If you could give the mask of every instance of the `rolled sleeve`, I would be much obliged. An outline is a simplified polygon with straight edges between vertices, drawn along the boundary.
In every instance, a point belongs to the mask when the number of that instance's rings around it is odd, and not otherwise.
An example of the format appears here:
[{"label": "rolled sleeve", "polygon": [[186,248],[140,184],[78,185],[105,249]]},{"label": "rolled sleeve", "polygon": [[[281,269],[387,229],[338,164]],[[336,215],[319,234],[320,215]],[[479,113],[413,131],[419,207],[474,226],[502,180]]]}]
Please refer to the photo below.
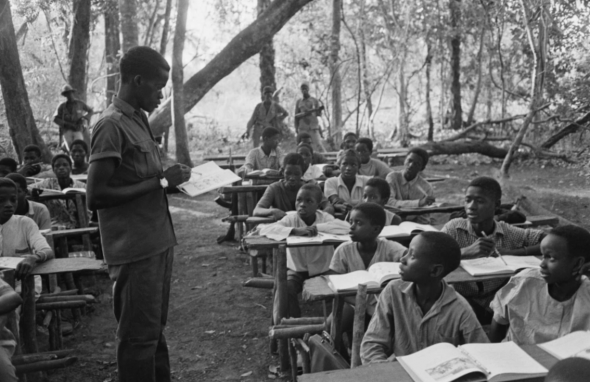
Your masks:
[{"label": "rolled sleeve", "polygon": [[490,304],[490,308],[492,309],[493,313],[493,319],[500,324],[505,325],[509,325],[508,306],[512,298],[513,293],[515,289],[515,285],[512,278],[508,283],[498,291]]},{"label": "rolled sleeve", "polygon": [[363,364],[366,364],[385,361],[393,354],[393,336],[394,330],[392,296],[392,284],[389,284],[380,295],[377,306],[364,337],[361,346],[361,359]]},{"label": "rolled sleeve", "polygon": [[271,185],[265,191],[262,197],[258,202],[256,206],[256,208],[263,208],[267,209],[272,207],[274,203],[273,203],[275,199],[275,189],[276,188]]},{"label": "rolled sleeve", "polygon": [[329,198],[334,195],[338,196],[338,178],[330,178],[325,182],[324,189],[324,193],[327,198]]},{"label": "rolled sleeve", "polygon": [[43,237],[39,231],[39,229],[32,219],[23,219],[23,226],[27,239],[28,244],[35,254],[39,254],[42,258],[42,261],[45,261],[49,259],[54,257],[53,251],[47,242],[47,240]]},{"label": "rolled sleeve", "polygon": [[116,123],[111,118],[107,118],[100,121],[95,128],[92,136],[91,149],[91,153],[89,163],[99,160],[109,158],[117,159],[117,168],[120,164],[122,159],[123,145],[124,140]]},{"label": "rolled sleeve", "polygon": [[336,249],[333,257],[330,264],[329,269],[340,274],[344,274],[349,272],[349,267],[346,261],[346,256],[344,248],[343,249],[342,245]]},{"label": "rolled sleeve", "polygon": [[534,229],[525,229],[524,240],[523,246],[527,247],[536,245],[540,243],[544,237],[545,235],[543,231]]}]

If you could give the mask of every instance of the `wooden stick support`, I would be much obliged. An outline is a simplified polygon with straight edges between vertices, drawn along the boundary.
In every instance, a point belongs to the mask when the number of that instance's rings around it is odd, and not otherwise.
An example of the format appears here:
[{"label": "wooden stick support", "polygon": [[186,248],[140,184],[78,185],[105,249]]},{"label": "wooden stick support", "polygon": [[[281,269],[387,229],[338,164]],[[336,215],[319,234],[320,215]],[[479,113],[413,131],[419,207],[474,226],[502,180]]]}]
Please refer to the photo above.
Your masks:
[{"label": "wooden stick support", "polygon": [[37,301],[37,303],[61,302],[72,301],[82,301],[88,303],[96,303],[96,299],[91,295],[60,295],[56,296],[45,294],[41,295]]},{"label": "wooden stick support", "polygon": [[317,325],[310,325],[296,326],[288,328],[272,328],[269,332],[269,336],[274,339],[302,338],[306,333],[315,334],[320,333],[325,330],[325,326],[322,323]]},{"label": "wooden stick support", "polygon": [[309,374],[311,371],[311,363],[309,354],[310,350],[304,340],[300,339],[293,339],[293,344],[299,352],[301,356],[302,364],[302,374]]},{"label": "wooden stick support", "polygon": [[292,382],[297,382],[297,374],[298,370],[297,363],[297,352],[293,345],[291,340],[288,340],[288,350],[290,362],[291,370],[291,378]]},{"label": "wooden stick support", "polygon": [[283,318],[281,321],[281,325],[311,325],[324,324],[325,320],[323,317],[304,317],[300,318]]},{"label": "wooden stick support", "polygon": [[333,302],[333,306],[332,319],[330,333],[332,338],[334,342],[334,347],[336,351],[341,352],[342,338],[342,331],[341,327],[343,310],[344,302],[344,298],[336,295]]},{"label": "wooden stick support", "polygon": [[22,295],[23,301],[21,323],[20,321],[21,332],[21,336],[24,347],[24,351],[29,354],[36,353],[38,352],[38,348],[36,336],[35,307],[35,284],[33,276],[29,275],[22,282]]},{"label": "wooden stick support", "polygon": [[248,287],[266,289],[273,289],[275,282],[273,279],[257,277],[253,277],[246,280],[243,285],[244,287]]},{"label": "wooden stick support", "polygon": [[14,366],[47,360],[59,359],[64,358],[68,356],[72,353],[71,349],[67,350],[59,350],[55,351],[41,352],[33,354],[21,355],[13,356],[11,360]]},{"label": "wooden stick support", "polygon": [[80,308],[86,306],[86,302],[82,300],[78,300],[74,301],[51,302],[41,303],[36,303],[36,310],[52,310],[69,309]]},{"label": "wooden stick support", "polygon": [[77,361],[77,357],[70,357],[61,359],[54,360],[44,361],[16,366],[16,373],[29,373],[39,371],[43,371],[67,367],[73,364]]},{"label": "wooden stick support", "polygon": [[[274,317],[274,324],[279,323],[288,313],[288,305],[287,272],[286,245],[280,245],[274,253],[274,255],[276,266],[275,281],[277,298],[275,300],[278,306],[276,307],[277,317]],[[285,339],[278,340],[278,346],[280,362],[280,369],[283,374],[289,369],[289,360],[287,340]]]},{"label": "wooden stick support", "polygon": [[361,366],[360,348],[365,329],[365,319],[367,299],[367,288],[366,284],[359,284],[356,297],[354,321],[353,328],[352,348],[351,363],[351,368]]}]

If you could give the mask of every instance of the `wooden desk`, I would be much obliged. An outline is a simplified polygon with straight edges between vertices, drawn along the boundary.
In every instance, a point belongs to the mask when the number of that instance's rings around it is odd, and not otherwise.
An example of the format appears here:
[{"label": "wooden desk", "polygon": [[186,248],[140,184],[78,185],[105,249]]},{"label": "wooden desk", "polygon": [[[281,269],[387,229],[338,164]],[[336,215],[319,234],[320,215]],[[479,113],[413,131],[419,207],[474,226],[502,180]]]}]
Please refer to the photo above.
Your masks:
[{"label": "wooden desk", "polygon": [[[220,191],[224,194],[231,194],[232,199],[231,216],[232,217],[243,215],[252,216],[255,207],[259,199],[259,195],[265,191],[268,187],[268,185],[236,185],[229,187],[222,187]],[[244,233],[248,231],[253,225],[246,223],[244,229],[244,222],[237,221],[230,224],[237,224],[238,228],[238,242],[242,239]],[[233,241],[233,237],[229,239]]]},{"label": "wooden desk", "polygon": [[[301,382],[356,382],[360,381],[383,382],[413,382],[413,380],[399,363],[394,361],[363,366],[356,368],[301,375],[298,379]],[[520,347],[543,366],[549,370],[558,360],[535,345],[524,345]],[[544,377],[518,380],[524,382],[543,382]]]}]

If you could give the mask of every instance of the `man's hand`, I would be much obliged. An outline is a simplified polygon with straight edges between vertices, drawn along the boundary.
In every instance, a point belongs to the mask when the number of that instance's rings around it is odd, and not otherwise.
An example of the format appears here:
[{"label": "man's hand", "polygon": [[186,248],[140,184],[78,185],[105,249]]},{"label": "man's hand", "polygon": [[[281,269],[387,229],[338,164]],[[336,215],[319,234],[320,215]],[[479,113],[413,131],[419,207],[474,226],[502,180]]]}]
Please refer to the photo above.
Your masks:
[{"label": "man's hand", "polygon": [[419,206],[421,207],[433,204],[435,201],[436,200],[434,196],[427,196],[429,195],[425,196],[419,201]]},{"label": "man's hand", "polygon": [[189,180],[191,175],[191,168],[185,165],[181,164],[176,164],[164,171],[164,176],[168,182],[168,186],[175,187]]},{"label": "man's hand", "polygon": [[277,220],[281,220],[285,215],[286,217],[286,212],[285,212],[282,210],[276,208],[272,208],[271,211],[271,215]]},{"label": "man's hand", "polygon": [[41,168],[39,164],[26,164],[17,172],[26,177],[38,174],[41,170]]},{"label": "man's hand", "polygon": [[476,258],[485,256],[489,256],[493,250],[495,246],[495,244],[492,238],[483,237],[478,239],[475,243],[470,246],[466,247],[461,250],[462,254],[462,258],[466,258],[467,259],[472,258]]},{"label": "man's hand", "polygon": [[249,131],[247,130],[241,137],[241,139],[246,140],[250,139],[249,138]]},{"label": "man's hand", "polygon": [[37,259],[35,256],[27,255],[28,256],[24,256],[24,260],[19,263],[16,268],[15,273],[16,278],[20,280],[24,279],[25,277],[29,275],[36,265]]},{"label": "man's hand", "polygon": [[300,228],[296,228],[292,229],[291,234],[293,236],[317,236],[318,232],[317,228],[314,224],[313,226]]}]

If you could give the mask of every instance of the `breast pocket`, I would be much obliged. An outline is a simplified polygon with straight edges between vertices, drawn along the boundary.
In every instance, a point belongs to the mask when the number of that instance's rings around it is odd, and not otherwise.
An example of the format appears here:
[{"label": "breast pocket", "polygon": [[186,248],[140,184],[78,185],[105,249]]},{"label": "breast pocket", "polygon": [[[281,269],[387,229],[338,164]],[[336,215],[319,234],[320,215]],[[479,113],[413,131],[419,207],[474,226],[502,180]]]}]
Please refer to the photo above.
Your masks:
[{"label": "breast pocket", "polygon": [[157,146],[155,142],[151,140],[144,141],[133,143],[134,149],[134,164],[137,176],[141,178],[149,178],[157,176],[161,170],[161,165]]}]

